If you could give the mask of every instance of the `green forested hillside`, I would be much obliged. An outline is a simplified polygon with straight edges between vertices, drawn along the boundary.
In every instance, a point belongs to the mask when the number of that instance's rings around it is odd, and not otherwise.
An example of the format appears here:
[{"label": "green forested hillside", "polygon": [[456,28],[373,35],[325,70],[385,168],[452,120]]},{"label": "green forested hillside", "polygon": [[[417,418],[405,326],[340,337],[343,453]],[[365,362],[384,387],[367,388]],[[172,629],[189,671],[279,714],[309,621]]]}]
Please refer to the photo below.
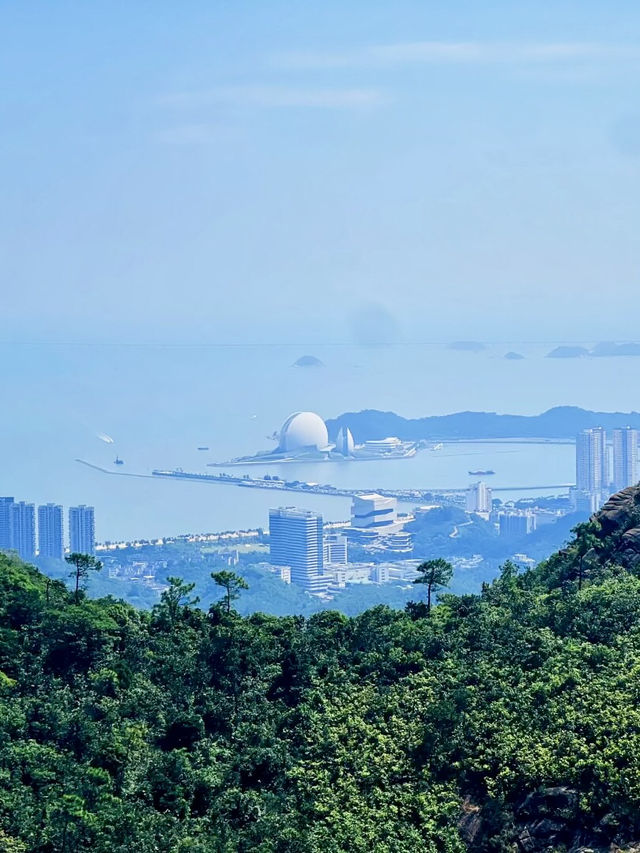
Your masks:
[{"label": "green forested hillside", "polygon": [[350,619],[333,611],[302,617],[240,616],[220,605],[206,612],[189,603],[189,589],[175,582],[152,613],[109,599],[75,602],[64,586],[29,567],[0,556],[0,851],[127,853],[243,851],[310,853],[408,853],[413,851],[615,849],[640,838],[640,568],[640,493],[630,490],[607,507],[596,523],[582,527],[570,546],[533,571],[518,576],[510,565],[480,596],[445,596],[428,617],[420,602],[400,612],[381,606]]}]

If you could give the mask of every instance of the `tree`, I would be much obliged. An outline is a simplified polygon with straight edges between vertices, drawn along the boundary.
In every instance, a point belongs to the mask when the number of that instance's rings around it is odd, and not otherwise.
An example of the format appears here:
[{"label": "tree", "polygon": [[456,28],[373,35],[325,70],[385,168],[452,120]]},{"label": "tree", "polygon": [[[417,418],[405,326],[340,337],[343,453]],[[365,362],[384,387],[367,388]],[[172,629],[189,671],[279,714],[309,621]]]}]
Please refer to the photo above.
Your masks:
[{"label": "tree", "polygon": [[589,521],[576,525],[572,530],[576,537],[574,547],[578,565],[577,580],[578,578],[578,590],[582,589],[584,574],[584,557],[591,551],[597,549],[601,543],[597,534],[600,529],[599,523],[590,519]]},{"label": "tree", "polygon": [[446,587],[450,582],[453,572],[453,566],[447,561],[441,558],[426,561],[419,565],[416,570],[421,575],[412,582],[415,584],[425,584],[427,587],[427,615],[430,614],[431,607],[432,593],[437,591],[441,587]]},{"label": "tree", "polygon": [[92,555],[73,552],[65,557],[65,561],[74,568],[69,574],[69,577],[73,578],[75,583],[74,598],[75,604],[79,603],[80,582],[87,579],[90,571],[100,571],[103,564]]},{"label": "tree", "polygon": [[215,583],[225,590],[225,608],[227,613],[230,612],[232,602],[238,598],[241,590],[245,590],[249,588],[247,582],[240,576],[233,572],[224,570],[210,574]]},{"label": "tree", "polygon": [[195,607],[200,601],[199,597],[190,595],[196,585],[195,583],[185,583],[181,578],[173,577],[166,578],[170,586],[161,593],[161,602],[168,616],[168,621],[172,625],[177,621],[181,608],[186,607]]}]

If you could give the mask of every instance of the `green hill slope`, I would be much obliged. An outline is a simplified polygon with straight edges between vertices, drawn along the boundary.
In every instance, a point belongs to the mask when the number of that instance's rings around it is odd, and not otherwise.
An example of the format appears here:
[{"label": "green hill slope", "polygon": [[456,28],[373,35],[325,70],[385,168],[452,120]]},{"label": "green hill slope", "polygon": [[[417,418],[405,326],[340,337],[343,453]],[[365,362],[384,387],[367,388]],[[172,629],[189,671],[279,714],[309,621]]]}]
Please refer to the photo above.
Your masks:
[{"label": "green hill slope", "polygon": [[511,566],[478,596],[445,596],[428,618],[419,603],[399,612],[380,606],[351,619],[333,612],[302,617],[239,616],[215,606],[208,613],[189,605],[189,591],[175,584],[152,612],[139,611],[112,599],[74,603],[64,587],[24,565],[0,556],[0,851],[123,853],[243,851],[309,853],[411,853],[415,851],[624,849],[640,836],[640,491],[625,490],[566,548],[532,571],[519,576]]}]

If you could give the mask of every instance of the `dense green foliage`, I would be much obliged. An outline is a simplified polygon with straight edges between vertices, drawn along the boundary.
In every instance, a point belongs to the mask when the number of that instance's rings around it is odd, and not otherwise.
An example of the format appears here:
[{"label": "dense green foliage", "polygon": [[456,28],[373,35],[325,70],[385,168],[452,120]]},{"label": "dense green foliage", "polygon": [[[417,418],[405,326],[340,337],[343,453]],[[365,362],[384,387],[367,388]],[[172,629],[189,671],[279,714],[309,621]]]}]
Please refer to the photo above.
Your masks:
[{"label": "dense green foliage", "polygon": [[[478,553],[483,556],[485,565],[483,569],[486,573],[486,564],[494,561],[503,562],[516,553],[524,553],[539,562],[561,546],[569,537],[572,528],[581,521],[587,520],[583,513],[571,513],[559,518],[556,522],[542,526],[532,533],[513,536],[500,535],[495,524],[476,515],[470,515],[460,508],[453,506],[440,506],[426,513],[407,525],[406,530],[414,536],[414,556],[428,554],[433,557],[439,556],[448,559],[458,556],[466,558]],[[475,591],[481,584],[473,577],[464,592]]]},{"label": "dense green foliage", "polygon": [[511,850],[523,798],[542,786],[567,786],[578,791],[576,824],[628,839],[640,832],[640,572],[615,564],[612,540],[599,538],[597,526],[534,571],[520,575],[507,563],[499,579],[476,596],[444,596],[428,617],[419,605],[398,612],[381,605],[353,618],[329,611],[305,617],[239,616],[227,596],[207,612],[194,606],[191,585],[175,579],[153,611],[140,611],[114,599],[88,600],[81,590],[78,605],[64,585],[0,554],[0,850],[42,853],[148,853],[257,851],[261,853],[465,851],[462,815],[481,808],[482,826],[471,846],[473,850]]}]

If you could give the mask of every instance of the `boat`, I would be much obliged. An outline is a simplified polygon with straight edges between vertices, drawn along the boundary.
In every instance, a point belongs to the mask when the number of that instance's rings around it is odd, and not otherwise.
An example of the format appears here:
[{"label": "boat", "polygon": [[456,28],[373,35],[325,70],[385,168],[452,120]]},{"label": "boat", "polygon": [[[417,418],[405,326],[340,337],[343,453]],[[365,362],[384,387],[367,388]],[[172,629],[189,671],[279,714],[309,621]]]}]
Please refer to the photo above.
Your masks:
[{"label": "boat", "polygon": [[210,448],[207,446],[198,446],[197,449],[199,451],[208,451]]},{"label": "boat", "polygon": [[116,457],[113,464],[118,465],[123,465],[124,463],[124,461],[117,456]]},{"label": "boat", "polygon": [[494,470],[489,469],[485,470],[468,471],[468,474],[472,476],[488,476],[496,474]]}]

